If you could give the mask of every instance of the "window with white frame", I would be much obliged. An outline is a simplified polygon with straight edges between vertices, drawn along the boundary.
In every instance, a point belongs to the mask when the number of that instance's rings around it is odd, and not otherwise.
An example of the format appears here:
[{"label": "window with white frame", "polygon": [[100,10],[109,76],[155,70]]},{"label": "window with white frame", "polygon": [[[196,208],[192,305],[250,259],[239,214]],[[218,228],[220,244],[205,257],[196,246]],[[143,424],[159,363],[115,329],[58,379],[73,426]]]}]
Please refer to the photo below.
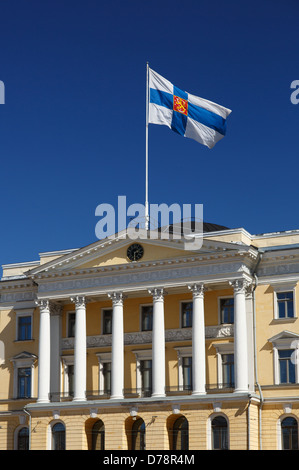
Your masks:
[{"label": "window with white frame", "polygon": [[290,283],[286,284],[278,284],[272,285],[273,289],[274,315],[274,319],[283,321],[284,320],[291,320],[296,318],[295,285],[294,283]]},{"label": "window with white frame", "polygon": [[34,382],[34,364],[37,358],[34,354],[24,352],[17,355],[11,359],[14,369],[13,395],[14,398],[30,398],[34,396],[33,388]]},{"label": "window with white frame", "polygon": [[131,351],[135,354],[136,360],[136,389],[137,393],[141,396],[150,396],[152,392],[152,350],[147,349],[145,350],[137,350]]},{"label": "window with white frame", "polygon": [[212,345],[216,348],[217,364],[217,386],[220,388],[230,388],[234,387],[234,343],[216,343]]},{"label": "window with white frame", "polygon": [[63,388],[64,396],[73,396],[74,394],[74,356],[63,356],[62,359],[64,374],[64,383]]},{"label": "window with white frame", "polygon": [[189,346],[185,347],[176,347],[175,350],[177,351],[178,363],[178,390],[192,390],[192,347]]},{"label": "window with white frame", "polygon": [[283,331],[268,340],[273,344],[274,376],[274,385],[285,384],[299,383],[299,370],[298,366],[299,348],[299,335],[288,331]]},{"label": "window with white frame", "polygon": [[31,311],[21,312],[23,313],[17,312],[16,315],[16,337],[17,341],[27,341],[32,339],[32,326],[33,312]]},{"label": "window with white frame", "polygon": [[97,354],[98,359],[99,363],[99,394],[104,395],[110,395],[111,391],[111,354],[110,352],[108,353],[101,353]]}]

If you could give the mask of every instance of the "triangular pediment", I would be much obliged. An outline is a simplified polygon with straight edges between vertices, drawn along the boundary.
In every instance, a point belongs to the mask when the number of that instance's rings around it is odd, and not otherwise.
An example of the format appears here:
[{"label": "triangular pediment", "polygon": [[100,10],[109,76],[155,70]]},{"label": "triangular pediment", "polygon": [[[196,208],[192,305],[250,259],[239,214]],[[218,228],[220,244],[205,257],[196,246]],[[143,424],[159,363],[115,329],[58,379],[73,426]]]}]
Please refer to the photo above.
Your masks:
[{"label": "triangular pediment", "polygon": [[287,342],[291,340],[299,340],[299,334],[293,332],[287,331],[289,330],[285,330],[268,339],[269,342],[273,343],[287,341]]},{"label": "triangular pediment", "polygon": [[[194,249],[195,246],[190,244],[190,239],[180,238],[164,239],[160,237],[157,240],[150,236],[146,240],[145,238],[133,240],[126,231],[112,237],[104,239],[82,248],[71,252],[39,266],[31,270],[26,274],[30,276],[48,272],[52,273],[64,271],[68,272],[79,269],[106,268],[132,263],[127,254],[128,247],[136,243],[142,245],[143,249],[143,253],[142,258],[137,261],[133,261],[133,263],[147,263],[179,259],[186,257],[198,256],[203,257],[223,255],[227,257],[240,253],[246,253],[253,248],[243,244],[223,242],[212,240],[207,240],[203,237],[199,242],[200,249]],[[189,246],[193,248],[188,250]]]}]

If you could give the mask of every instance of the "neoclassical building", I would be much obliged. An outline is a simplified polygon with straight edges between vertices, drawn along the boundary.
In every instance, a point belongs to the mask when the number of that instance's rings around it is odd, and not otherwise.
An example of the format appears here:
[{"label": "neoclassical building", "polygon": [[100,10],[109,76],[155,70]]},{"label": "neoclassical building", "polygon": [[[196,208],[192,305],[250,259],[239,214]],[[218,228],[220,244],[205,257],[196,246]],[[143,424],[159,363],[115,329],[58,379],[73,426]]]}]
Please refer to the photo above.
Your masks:
[{"label": "neoclassical building", "polygon": [[39,450],[62,449],[135,450],[298,449],[299,395],[298,347],[299,343],[298,303],[299,257],[299,230],[253,235],[242,228],[232,229],[205,223],[201,249],[189,251],[181,238],[131,240],[125,232],[78,249],[41,253],[37,261],[4,265],[0,288],[0,450],[25,449]]}]

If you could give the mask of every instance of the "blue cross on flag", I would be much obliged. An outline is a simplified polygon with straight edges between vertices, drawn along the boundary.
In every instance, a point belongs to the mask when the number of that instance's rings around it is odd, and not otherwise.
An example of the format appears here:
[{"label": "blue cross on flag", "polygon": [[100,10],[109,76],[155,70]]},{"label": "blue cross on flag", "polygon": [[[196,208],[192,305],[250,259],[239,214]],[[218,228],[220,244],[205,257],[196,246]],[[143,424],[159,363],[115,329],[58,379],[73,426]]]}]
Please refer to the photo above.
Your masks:
[{"label": "blue cross on flag", "polygon": [[226,132],[226,118],[232,111],[222,106],[183,91],[172,84],[166,79],[151,69],[149,69],[149,111],[148,122],[154,124],[166,125],[174,131],[181,135],[195,140],[211,149],[219,140],[223,138]]}]

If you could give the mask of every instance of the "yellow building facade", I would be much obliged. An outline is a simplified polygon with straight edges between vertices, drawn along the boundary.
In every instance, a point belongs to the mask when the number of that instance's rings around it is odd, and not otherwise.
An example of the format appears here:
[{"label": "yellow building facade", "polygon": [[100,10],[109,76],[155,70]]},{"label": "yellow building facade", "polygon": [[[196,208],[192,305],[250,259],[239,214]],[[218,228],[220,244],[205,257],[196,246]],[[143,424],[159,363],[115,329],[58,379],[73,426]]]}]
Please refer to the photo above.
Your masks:
[{"label": "yellow building facade", "polygon": [[202,248],[189,251],[181,238],[131,240],[125,232],[80,249],[41,253],[37,261],[4,265],[0,289],[0,449],[67,450],[204,450],[220,449],[243,450],[259,450],[298,449],[299,397],[298,349],[299,345],[298,301],[299,259],[299,230],[251,236],[245,229],[228,229],[204,223]]}]

